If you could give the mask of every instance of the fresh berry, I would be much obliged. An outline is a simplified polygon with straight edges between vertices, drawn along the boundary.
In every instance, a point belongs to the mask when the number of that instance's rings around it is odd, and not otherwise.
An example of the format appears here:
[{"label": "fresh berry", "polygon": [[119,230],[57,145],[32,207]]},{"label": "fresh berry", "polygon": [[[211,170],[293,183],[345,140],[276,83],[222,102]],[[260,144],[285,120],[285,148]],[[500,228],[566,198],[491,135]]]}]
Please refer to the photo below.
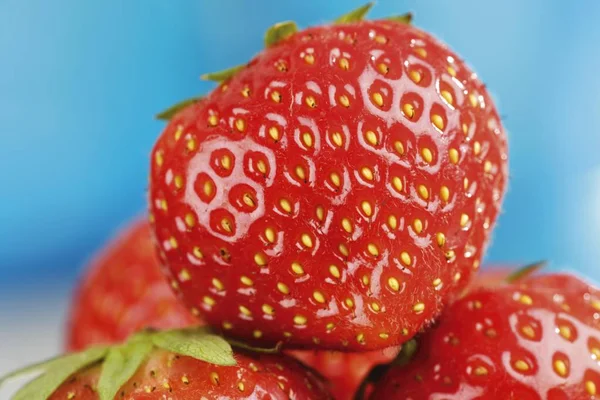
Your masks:
[{"label": "fresh berry", "polygon": [[[217,366],[187,357],[180,357],[164,351],[157,351],[142,365],[136,374],[120,390],[116,399],[124,398],[134,400],[155,400],[176,399],[180,400],[221,399],[242,399],[255,398],[263,400],[272,399],[330,399],[321,383],[315,382],[315,378],[294,361],[286,357],[265,355],[252,356],[242,353],[236,354],[237,366]],[[99,367],[94,367],[72,377],[51,396],[49,400],[62,400],[70,398],[80,400],[95,400],[99,398],[92,388],[98,387]]]},{"label": "fresh berry", "polygon": [[104,400],[121,399],[142,400],[161,399],[197,400],[208,399],[271,399],[275,400],[292,399],[319,400],[331,399],[322,380],[296,360],[282,355],[261,353],[247,349],[234,351],[228,342],[202,328],[189,328],[182,330],[158,331],[144,331],[131,336],[127,342],[113,347],[92,347],[79,353],[74,353],[23,369],[0,379],[0,386],[9,379],[35,371],[41,372],[40,377],[23,386],[14,396],[14,400],[50,399]]},{"label": "fresh berry", "polygon": [[382,377],[371,399],[521,399],[573,400],[598,398],[600,390],[600,290],[573,276],[557,274],[526,278],[515,284],[476,290],[447,308],[437,325],[417,340],[418,349],[411,360],[403,366],[394,366]]},{"label": "fresh berry", "polygon": [[482,82],[456,54],[425,32],[395,20],[355,21],[346,17],[345,23],[321,26],[293,33],[293,24],[283,23],[270,30],[267,38],[280,37],[243,68],[209,77],[226,80],[207,97],[176,112],[153,149],[150,191],[150,214],[161,258],[170,271],[172,282],[189,307],[226,334],[265,345],[283,341],[291,345],[363,351],[388,347],[406,341],[433,320],[448,301],[465,287],[479,264],[501,205],[507,174],[507,142],[496,110]]},{"label": "fresh berry", "polygon": [[147,221],[139,219],[135,221],[123,231],[97,255],[87,269],[71,303],[70,318],[66,331],[67,335],[66,346],[68,350],[81,350],[93,344],[109,344],[121,342],[134,333],[142,329],[151,327],[155,329],[184,327],[201,323],[175,297],[159,267],[159,262],[151,238],[150,230]]}]

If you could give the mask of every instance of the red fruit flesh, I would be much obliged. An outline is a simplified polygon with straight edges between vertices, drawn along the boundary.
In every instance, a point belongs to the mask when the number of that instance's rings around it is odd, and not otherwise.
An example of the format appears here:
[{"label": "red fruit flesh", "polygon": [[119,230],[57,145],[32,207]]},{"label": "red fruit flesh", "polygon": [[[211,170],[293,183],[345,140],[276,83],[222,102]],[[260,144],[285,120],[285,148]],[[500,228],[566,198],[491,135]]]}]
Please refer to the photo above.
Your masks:
[{"label": "red fruit flesh", "polygon": [[[331,399],[322,382],[300,364],[291,358],[282,356],[260,355],[239,352],[236,354],[237,366],[218,366],[187,357],[179,356],[163,351],[155,351],[136,373],[119,391],[115,399],[142,400],[164,400],[168,399],[187,400],[245,399],[278,400],[298,399],[311,400]],[[79,400],[95,400],[99,399],[96,389],[100,371],[98,367],[92,367],[86,371],[76,374],[51,395],[50,400],[74,399]]]},{"label": "red fruit flesh", "polygon": [[142,329],[152,327],[157,329],[176,328],[195,325],[200,323],[175,297],[160,269],[151,238],[148,222],[138,219],[122,232],[97,255],[89,266],[72,300],[69,321],[67,328],[66,349],[73,351],[81,350],[93,344],[109,344],[121,342],[134,333]]},{"label": "red fruit flesh", "polygon": [[282,341],[291,345],[364,351],[401,344],[431,322],[451,298],[461,292],[478,266],[502,202],[507,172],[506,140],[497,112],[483,84],[458,56],[424,31],[388,20],[309,28],[260,53],[249,65],[203,100],[175,115],[153,148],[149,209],[161,257],[184,301],[210,324],[222,328],[225,334],[267,345]]},{"label": "red fruit flesh", "polygon": [[517,284],[477,290],[450,306],[444,313],[438,324],[419,339],[419,348],[413,360],[406,367],[393,367],[381,380],[371,398],[376,399],[521,399],[575,400],[596,398],[600,391],[600,325],[598,317],[600,310],[600,291],[575,277],[567,275],[546,275],[526,279]]}]

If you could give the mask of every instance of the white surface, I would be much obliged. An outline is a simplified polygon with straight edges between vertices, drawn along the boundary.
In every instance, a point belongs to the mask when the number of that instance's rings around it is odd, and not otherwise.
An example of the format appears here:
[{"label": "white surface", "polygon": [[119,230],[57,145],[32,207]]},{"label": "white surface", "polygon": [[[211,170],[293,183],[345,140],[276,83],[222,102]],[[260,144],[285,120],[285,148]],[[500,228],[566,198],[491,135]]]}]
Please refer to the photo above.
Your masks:
[{"label": "white surface", "polygon": [[[55,290],[44,293],[7,293],[0,300],[0,376],[19,367],[51,357],[61,352],[63,343],[62,334],[65,312],[67,304],[68,290],[62,291]],[[10,384],[0,390],[0,400],[8,400],[16,384]]]}]

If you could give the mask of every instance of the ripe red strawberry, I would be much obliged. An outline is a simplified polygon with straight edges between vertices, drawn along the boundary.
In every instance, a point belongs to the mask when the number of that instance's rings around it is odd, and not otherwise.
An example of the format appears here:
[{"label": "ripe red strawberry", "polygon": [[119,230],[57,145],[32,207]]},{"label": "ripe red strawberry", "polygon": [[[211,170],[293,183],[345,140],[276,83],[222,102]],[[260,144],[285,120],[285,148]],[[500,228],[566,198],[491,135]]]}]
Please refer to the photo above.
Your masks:
[{"label": "ripe red strawberry", "polygon": [[17,400],[62,400],[66,399],[89,400],[128,399],[132,400],[171,399],[185,400],[220,399],[271,399],[276,400],[291,399],[320,400],[331,399],[322,380],[297,361],[287,356],[261,353],[238,349],[234,351],[225,340],[200,328],[178,331],[143,332],[134,335],[124,344],[113,347],[92,347],[82,352],[69,355],[27,368],[0,379],[0,386],[8,379],[27,372],[42,370],[41,376],[22,387],[12,399]]},{"label": "ripe red strawberry", "polygon": [[194,317],[175,297],[159,267],[159,262],[154,249],[148,224],[144,219],[135,221],[110,242],[94,259],[85,272],[71,303],[70,318],[66,333],[66,347],[70,350],[81,350],[93,344],[108,344],[121,342],[134,333],[144,328],[152,327],[158,329],[183,327],[200,324],[200,320]]},{"label": "ripe red strawberry", "polygon": [[418,350],[408,365],[392,367],[382,378],[371,399],[521,399],[571,400],[596,398],[600,392],[600,290],[573,276],[557,274],[528,278],[517,284],[477,290],[447,308],[437,325],[418,339]]},{"label": "ripe red strawberry", "polygon": [[344,23],[317,27],[294,33],[293,23],[279,24],[267,34],[268,48],[235,73],[210,75],[225,80],[213,93],[175,114],[153,149],[149,208],[162,260],[171,272],[173,283],[189,307],[201,312],[206,321],[229,335],[265,344],[283,341],[298,346],[360,350],[383,348],[406,341],[438,315],[444,303],[464,287],[478,267],[503,198],[507,169],[506,139],[495,108],[483,84],[456,54],[425,32],[395,20],[363,21],[346,18]]},{"label": "ripe red strawberry", "polygon": [[[120,390],[115,399],[148,400],[157,400],[174,399],[180,400],[221,399],[243,399],[254,398],[263,400],[272,399],[330,399],[323,385],[309,372],[291,358],[271,355],[250,355],[241,352],[236,354],[237,366],[217,366],[188,357],[179,357],[172,353],[161,351],[157,351],[144,363],[133,377]],[[99,367],[93,367],[73,377],[64,384],[51,396],[49,400],[62,400],[71,398],[78,400],[99,400],[98,394],[92,389],[98,386]]]}]

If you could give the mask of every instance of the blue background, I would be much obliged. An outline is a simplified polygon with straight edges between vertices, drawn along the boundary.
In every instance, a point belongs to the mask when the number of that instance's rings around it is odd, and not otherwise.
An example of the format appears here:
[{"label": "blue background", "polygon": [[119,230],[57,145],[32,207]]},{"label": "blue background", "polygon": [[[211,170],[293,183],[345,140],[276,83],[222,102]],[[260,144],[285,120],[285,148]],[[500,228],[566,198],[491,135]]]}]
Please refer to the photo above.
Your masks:
[{"label": "blue background", "polygon": [[[242,63],[261,49],[264,30],[277,21],[295,19],[302,27],[327,21],[363,3],[359,1],[284,1],[279,0],[159,1],[0,0],[0,290],[1,296],[41,286],[65,287],[71,284],[87,258],[124,222],[144,208],[149,151],[163,125],[152,118],[156,112],[181,99],[208,91],[212,84],[199,81],[199,74]],[[597,263],[600,258],[600,68],[600,2],[534,0],[488,1],[381,0],[370,15],[375,18],[414,10],[417,25],[434,33],[467,59],[491,89],[510,135],[511,177],[509,191],[488,261],[528,262],[543,258],[553,261],[553,268],[573,268],[596,279],[600,277]],[[7,296],[0,307],[10,304]]]}]

